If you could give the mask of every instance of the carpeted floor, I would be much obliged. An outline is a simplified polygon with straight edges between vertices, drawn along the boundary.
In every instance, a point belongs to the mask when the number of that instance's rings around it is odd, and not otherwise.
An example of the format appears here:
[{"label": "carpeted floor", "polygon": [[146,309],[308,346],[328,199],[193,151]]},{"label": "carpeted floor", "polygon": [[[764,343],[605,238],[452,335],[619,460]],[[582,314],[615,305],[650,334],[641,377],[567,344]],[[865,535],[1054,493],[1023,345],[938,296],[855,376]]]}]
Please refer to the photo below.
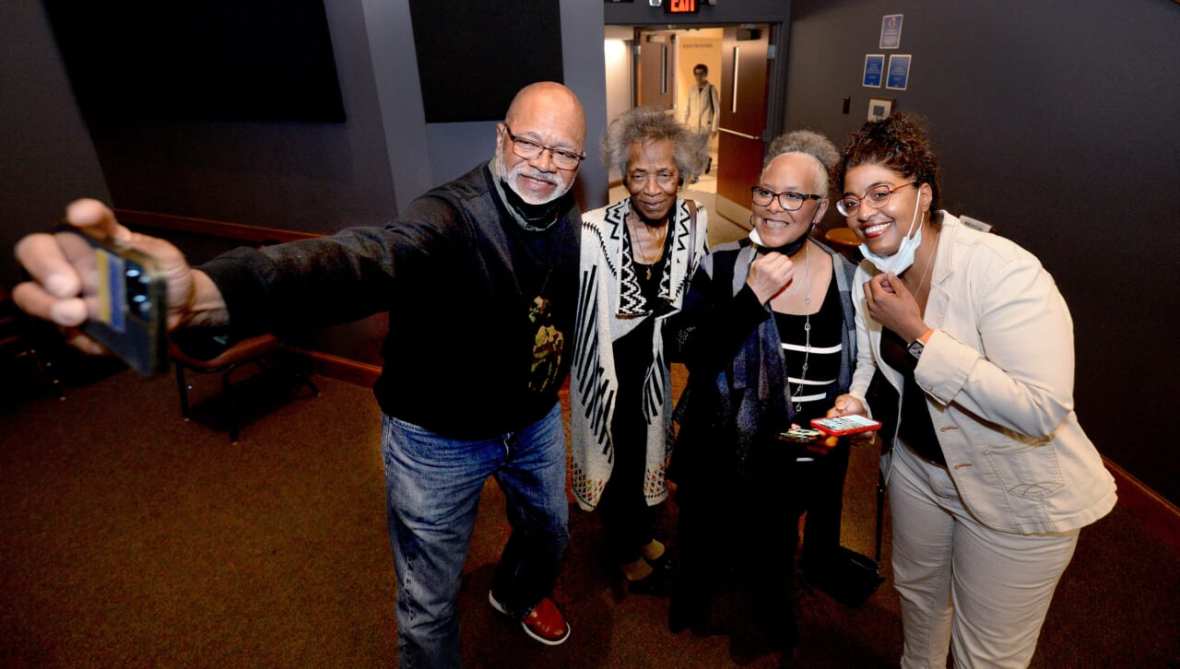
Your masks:
[{"label": "carpeted floor", "polygon": [[[376,407],[368,390],[320,378],[321,398],[296,393],[289,401],[259,411],[236,446],[207,425],[179,420],[174,383],[168,376],[146,381],[121,373],[69,391],[67,400],[31,399],[0,412],[0,663],[9,667],[167,666],[232,667],[390,666],[396,663],[393,567],[386,529]],[[595,516],[571,510],[572,545],[557,594],[575,628],[570,642],[558,648],[541,648],[489,609],[485,598],[495,560],[507,534],[502,495],[492,482],[485,489],[460,601],[464,660],[467,667],[730,667],[727,640],[666,631],[666,600],[634,595],[617,602],[597,555],[601,529]],[[1033,667],[1180,667],[1180,556],[1150,539],[1137,519],[1121,508],[1085,532],[1051,610]],[[897,598],[887,583],[862,609],[849,610],[816,591],[802,593],[803,639],[798,666],[809,667],[894,667],[901,643]],[[847,490],[844,543],[865,552],[870,549],[874,454],[854,452]],[[194,400],[217,394],[217,379],[197,379]],[[247,397],[275,397],[275,390],[260,381]],[[774,658],[763,657],[749,666],[774,667]]]}]

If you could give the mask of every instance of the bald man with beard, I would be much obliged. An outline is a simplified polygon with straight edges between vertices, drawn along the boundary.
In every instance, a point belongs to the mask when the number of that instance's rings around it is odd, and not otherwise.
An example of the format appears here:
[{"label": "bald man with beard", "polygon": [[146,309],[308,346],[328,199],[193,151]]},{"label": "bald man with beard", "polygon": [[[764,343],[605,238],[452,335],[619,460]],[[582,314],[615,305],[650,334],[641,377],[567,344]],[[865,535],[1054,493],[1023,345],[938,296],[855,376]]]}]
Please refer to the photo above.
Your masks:
[{"label": "bald man with beard", "polygon": [[[557,392],[569,371],[576,306],[580,213],[569,192],[584,156],[585,116],[576,94],[561,84],[542,82],[521,89],[496,129],[495,157],[415,200],[400,217],[382,227],[354,227],[331,236],[261,248],[236,249],[194,269],[179,250],[162,240],[131,233],[97,200],[79,200],[68,206],[67,222],[151,254],[166,265],[170,330],[220,326],[239,338],[263,332],[303,329],[389,311],[391,326],[384,345],[385,366],[373,390],[383,413],[382,436],[389,528],[395,556],[399,650],[401,666],[455,667],[460,665],[457,597],[480,494],[487,477],[494,476],[504,491],[512,531],[497,569],[488,602],[500,613],[519,620],[526,634],[549,646],[565,642],[571,628],[550,597],[568,540],[564,435]],[[87,318],[76,270],[67,263],[54,237],[42,233],[19,241],[16,255],[34,279],[14,289],[14,300],[26,311],[69,328]],[[80,337],[73,343],[87,350],[97,345]]]}]

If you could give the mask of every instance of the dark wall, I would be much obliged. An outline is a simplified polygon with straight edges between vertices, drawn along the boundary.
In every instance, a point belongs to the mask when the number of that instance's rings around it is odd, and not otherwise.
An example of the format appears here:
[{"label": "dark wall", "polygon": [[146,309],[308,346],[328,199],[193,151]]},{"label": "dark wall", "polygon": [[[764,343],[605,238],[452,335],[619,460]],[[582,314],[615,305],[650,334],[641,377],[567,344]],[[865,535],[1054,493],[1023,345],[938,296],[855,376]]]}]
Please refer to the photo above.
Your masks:
[{"label": "dark wall", "polygon": [[[560,6],[558,0],[501,0],[495,3],[440,3],[435,0],[410,0],[415,46],[425,114],[427,123],[501,121],[517,90],[536,81],[563,81]],[[459,35],[463,45],[461,49],[454,48]]]},{"label": "dark wall", "polygon": [[[865,120],[868,97],[894,98],[896,109],[926,115],[943,167],[944,208],[993,223],[1002,233],[1036,254],[1056,279],[1071,308],[1075,326],[1076,370],[1075,399],[1080,420],[1100,451],[1175,502],[1180,502],[1180,460],[1172,449],[1177,391],[1175,386],[1180,300],[1177,295],[1180,243],[1180,53],[1180,4],[1166,0],[1085,0],[995,4],[958,0],[934,3],[911,0],[795,0],[793,15],[785,128],[807,127],[825,132],[839,144]],[[892,12],[905,14],[900,53],[914,54],[908,91],[900,92],[860,87],[865,53],[891,53],[877,49],[881,17]],[[841,99],[851,96],[851,114],[841,115]]]},{"label": "dark wall", "polygon": [[347,121],[341,123],[279,122],[235,122],[145,123],[123,127],[94,124],[91,130],[112,198],[118,207],[317,232],[330,232],[349,225],[378,224],[395,213],[396,204],[375,86],[361,0],[324,2]]},{"label": "dark wall", "polygon": [[82,194],[109,199],[102,172],[92,143],[73,99],[68,80],[40,4],[37,0],[16,0],[0,3],[0,52],[0,188],[0,286],[11,286],[20,275],[11,250],[16,241],[23,235],[52,226],[64,213],[66,202]]},{"label": "dark wall", "polygon": [[[5,103],[0,106],[0,248],[9,250],[20,236],[55,223],[71,199],[92,196],[120,207],[281,228],[327,232],[351,225],[382,223],[397,210],[360,0],[325,3],[348,121],[344,123],[217,123],[143,124],[132,128],[88,127],[80,115],[54,39],[40,1],[0,2],[0,35],[7,47],[0,51],[0,85]],[[385,327],[383,319],[377,318],[325,331],[310,345],[330,352],[369,361]],[[0,284],[12,285],[19,273],[10,251],[0,252]]]},{"label": "dark wall", "polygon": [[[603,3],[584,0],[559,0],[562,81],[577,94],[585,110],[587,127],[586,148],[590,158],[582,163],[573,191],[578,203],[586,210],[606,205],[608,184],[606,168],[599,159],[597,149],[606,126],[605,69],[603,53]],[[430,170],[430,184],[442,183],[467,172],[471,167],[492,157],[495,147],[496,121],[456,123],[426,123],[420,126],[425,137]],[[397,59],[401,61],[414,57],[413,45],[403,48],[410,53]],[[496,114],[503,117],[506,108]]]}]

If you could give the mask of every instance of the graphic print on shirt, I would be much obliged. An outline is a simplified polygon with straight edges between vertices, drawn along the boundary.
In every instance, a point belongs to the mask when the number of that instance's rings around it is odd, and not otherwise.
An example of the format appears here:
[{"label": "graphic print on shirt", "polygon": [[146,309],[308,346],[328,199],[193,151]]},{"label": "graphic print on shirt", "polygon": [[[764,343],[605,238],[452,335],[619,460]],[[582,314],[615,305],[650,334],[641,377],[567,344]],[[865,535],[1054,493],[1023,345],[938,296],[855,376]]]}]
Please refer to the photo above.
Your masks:
[{"label": "graphic print on shirt", "polygon": [[547,393],[559,378],[564,352],[565,341],[564,334],[555,325],[549,301],[540,295],[533,298],[529,313],[529,322],[535,330],[529,378],[529,390],[536,393]]}]

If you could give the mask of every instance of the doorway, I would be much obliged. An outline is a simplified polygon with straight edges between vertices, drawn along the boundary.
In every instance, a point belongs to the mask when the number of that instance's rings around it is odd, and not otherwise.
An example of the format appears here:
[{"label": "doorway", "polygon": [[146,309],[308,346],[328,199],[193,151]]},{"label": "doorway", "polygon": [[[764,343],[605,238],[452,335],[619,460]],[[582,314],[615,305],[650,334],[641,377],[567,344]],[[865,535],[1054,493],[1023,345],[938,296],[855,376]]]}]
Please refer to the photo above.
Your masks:
[{"label": "doorway", "polygon": [[[710,243],[720,243],[746,236],[749,229],[749,187],[757,181],[764,152],[767,124],[770,27],[764,23],[706,27],[636,26],[606,26],[604,31],[608,122],[636,105],[663,109],[687,127],[709,135],[710,167],[695,183],[686,186],[686,193],[710,212]],[[611,170],[611,202],[628,196],[617,171]],[[703,71],[703,84],[693,73]]]}]

